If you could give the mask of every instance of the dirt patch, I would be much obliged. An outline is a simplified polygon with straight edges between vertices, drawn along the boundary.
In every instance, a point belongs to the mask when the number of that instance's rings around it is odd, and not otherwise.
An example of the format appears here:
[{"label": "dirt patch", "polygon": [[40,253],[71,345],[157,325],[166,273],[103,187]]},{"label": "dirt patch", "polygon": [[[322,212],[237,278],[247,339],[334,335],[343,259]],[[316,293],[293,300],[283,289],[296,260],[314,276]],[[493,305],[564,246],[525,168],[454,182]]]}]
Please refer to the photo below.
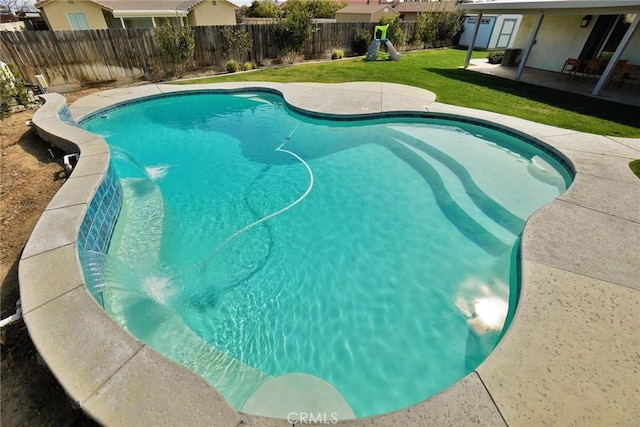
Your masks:
[{"label": "dirt patch", "polygon": [[[36,131],[25,123],[33,117],[33,110],[15,114],[0,122],[0,276],[2,280],[0,288],[0,309],[2,319],[14,313],[19,296],[18,275],[18,262],[22,251],[39,217],[53,196],[65,181],[64,169],[61,165],[62,152],[53,148],[37,136]],[[75,409],[62,388],[46,366],[39,363],[37,353],[22,319],[21,320],[2,330],[0,411],[2,426],[44,425],[67,426],[96,425],[80,410]],[[66,95],[69,104],[80,97],[99,90],[93,89]]]}]

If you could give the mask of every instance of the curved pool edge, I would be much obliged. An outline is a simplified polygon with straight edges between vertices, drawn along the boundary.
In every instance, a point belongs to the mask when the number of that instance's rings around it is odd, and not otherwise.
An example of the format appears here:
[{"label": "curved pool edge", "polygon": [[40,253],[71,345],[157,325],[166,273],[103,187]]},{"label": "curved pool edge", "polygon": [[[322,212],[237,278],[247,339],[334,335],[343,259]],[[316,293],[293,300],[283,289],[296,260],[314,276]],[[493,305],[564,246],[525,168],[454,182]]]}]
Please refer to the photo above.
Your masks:
[{"label": "curved pool edge", "polygon": [[[342,422],[349,425],[504,424],[589,422],[629,424],[640,417],[636,385],[634,357],[640,347],[636,332],[640,304],[639,255],[640,216],[635,201],[640,200],[640,181],[631,172],[626,163],[640,156],[640,140],[611,138],[561,129],[503,115],[436,103],[433,93],[410,87],[386,83],[318,84],[289,84],[248,82],[189,86],[149,85],[104,91],[78,100],[70,108],[77,120],[95,111],[136,98],[202,89],[244,89],[261,87],[281,92],[289,105],[322,114],[365,114],[395,111],[415,111],[462,115],[529,135],[557,151],[573,165],[576,173],[572,187],[557,199],[536,212],[526,223],[521,246],[521,300],[511,325],[496,349],[475,371],[445,391],[414,406],[385,415]],[[33,122],[42,138],[56,145],[72,142],[82,154],[76,170],[48,205],[23,252],[19,268],[20,287],[25,321],[37,350],[73,400],[91,416],[105,425],[144,424],[289,425],[286,420],[275,420],[238,413],[202,378],[151,350],[127,333],[101,309],[85,288],[75,248],[79,225],[108,165],[108,148],[101,138],[61,122],[57,114],[65,99],[58,95],[46,95],[46,104],[34,116]]]}]

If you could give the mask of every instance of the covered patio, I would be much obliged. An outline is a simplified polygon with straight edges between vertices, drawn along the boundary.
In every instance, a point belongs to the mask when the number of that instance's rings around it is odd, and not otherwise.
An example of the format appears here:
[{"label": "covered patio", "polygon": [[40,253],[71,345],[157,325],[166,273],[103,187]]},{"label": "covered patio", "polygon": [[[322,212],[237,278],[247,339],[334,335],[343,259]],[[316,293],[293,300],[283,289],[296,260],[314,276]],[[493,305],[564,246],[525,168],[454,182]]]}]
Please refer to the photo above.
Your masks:
[{"label": "covered patio", "polygon": [[[615,81],[623,64],[640,68],[640,36],[637,30],[640,20],[640,0],[544,0],[539,1],[523,0],[459,4],[458,8],[469,14],[476,14],[481,18],[483,14],[519,14],[524,16],[513,47],[521,54],[515,62],[515,67],[492,65],[485,61],[470,61],[481,19],[477,19],[464,66],[473,70],[534,84],[607,99],[633,105],[640,105],[640,86],[627,76],[620,82]],[[591,61],[600,61],[602,65],[597,71],[588,74],[582,69],[567,67],[570,59],[579,64],[585,64]]]},{"label": "covered patio", "polygon": [[640,107],[640,87],[634,90],[627,86],[614,83],[608,87],[602,89],[598,95],[594,96],[592,93],[597,80],[593,80],[563,76],[558,72],[549,71],[533,68],[526,68],[522,76],[518,80],[516,77],[517,67],[504,66],[499,64],[490,64],[487,59],[471,59],[468,70],[485,74],[492,75],[513,80],[517,80],[534,85],[556,89],[568,92],[590,96],[618,103]]}]

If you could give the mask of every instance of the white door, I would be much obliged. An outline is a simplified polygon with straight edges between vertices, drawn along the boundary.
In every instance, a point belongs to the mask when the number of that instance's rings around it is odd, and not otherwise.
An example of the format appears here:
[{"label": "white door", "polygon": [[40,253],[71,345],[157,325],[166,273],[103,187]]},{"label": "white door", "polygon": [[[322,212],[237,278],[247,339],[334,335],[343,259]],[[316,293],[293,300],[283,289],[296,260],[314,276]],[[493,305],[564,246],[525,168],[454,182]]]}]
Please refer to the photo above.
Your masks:
[{"label": "white door", "polygon": [[509,47],[517,21],[516,19],[509,19],[505,18],[503,21],[498,38],[496,44],[496,48],[505,48]]}]

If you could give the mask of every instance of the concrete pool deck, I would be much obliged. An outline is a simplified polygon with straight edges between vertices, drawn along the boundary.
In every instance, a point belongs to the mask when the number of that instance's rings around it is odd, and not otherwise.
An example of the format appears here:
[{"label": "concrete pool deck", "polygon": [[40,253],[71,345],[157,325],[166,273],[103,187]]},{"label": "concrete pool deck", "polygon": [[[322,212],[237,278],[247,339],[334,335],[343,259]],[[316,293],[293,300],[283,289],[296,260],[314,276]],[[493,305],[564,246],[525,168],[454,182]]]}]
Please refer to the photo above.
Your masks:
[{"label": "concrete pool deck", "polygon": [[[575,168],[575,180],[568,191],[529,217],[521,241],[521,294],[515,318],[498,347],[473,373],[431,399],[389,414],[340,422],[347,426],[383,425],[634,425],[640,417],[640,180],[628,168],[628,162],[640,157],[640,139],[601,136],[548,126],[504,115],[437,103],[434,94],[417,88],[385,83],[291,84],[248,82],[184,86],[157,84],[109,90],[80,99],[69,108],[76,119],[115,104],[147,96],[204,89],[268,88],[281,92],[288,103],[300,109],[329,114],[365,114],[392,111],[415,111],[465,116],[528,134],[562,154]],[[104,425],[291,425],[288,421],[244,414],[234,410],[214,388],[195,374],[169,360],[134,338],[106,314],[85,288],[76,248],[79,228],[88,205],[108,168],[108,148],[100,137],[60,121],[57,111],[65,105],[61,95],[48,95],[46,104],[34,115],[34,124],[43,138],[54,144],[78,148],[82,156],[72,175],[46,208],[25,248],[18,270],[24,319],[37,350],[72,399],[91,416]]]}]

